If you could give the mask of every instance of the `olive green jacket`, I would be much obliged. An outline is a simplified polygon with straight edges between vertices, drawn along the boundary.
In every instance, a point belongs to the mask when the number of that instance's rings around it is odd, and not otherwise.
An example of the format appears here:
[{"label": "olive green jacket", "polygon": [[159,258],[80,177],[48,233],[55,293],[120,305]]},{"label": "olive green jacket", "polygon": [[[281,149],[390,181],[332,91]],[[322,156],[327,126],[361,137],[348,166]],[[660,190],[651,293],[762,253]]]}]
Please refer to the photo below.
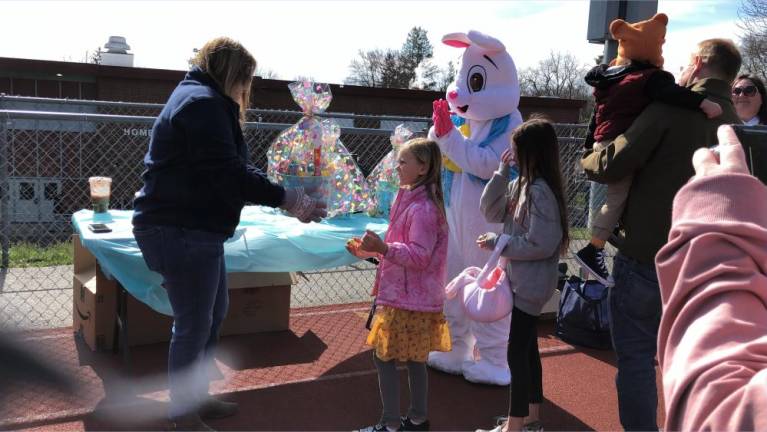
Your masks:
[{"label": "olive green jacket", "polygon": [[610,183],[618,181],[627,176],[634,175],[626,206],[621,220],[627,237],[620,249],[621,254],[647,265],[654,265],[655,254],[666,242],[670,230],[673,198],[677,192],[694,174],[692,155],[697,148],[717,145],[716,130],[720,124],[740,123],[730,98],[730,84],[718,79],[708,78],[694,83],[690,89],[704,94],[723,108],[723,115],[709,120],[702,111],[685,109],[658,102],[654,102],[647,106],[625,133],[616,138],[600,151],[587,151],[580,162],[589,178],[600,183]]}]

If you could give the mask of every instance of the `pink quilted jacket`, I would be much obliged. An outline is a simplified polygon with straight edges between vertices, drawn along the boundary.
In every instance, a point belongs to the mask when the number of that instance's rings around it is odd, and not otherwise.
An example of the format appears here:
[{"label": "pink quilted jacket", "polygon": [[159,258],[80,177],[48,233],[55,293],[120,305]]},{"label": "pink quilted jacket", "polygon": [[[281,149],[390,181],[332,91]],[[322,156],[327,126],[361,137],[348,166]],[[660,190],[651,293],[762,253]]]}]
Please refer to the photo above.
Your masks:
[{"label": "pink quilted jacket", "polygon": [[425,186],[421,186],[413,190],[400,189],[392,207],[390,215],[390,223],[385,239],[388,251],[379,264],[372,295],[377,295],[376,304],[412,311],[433,312],[442,311],[445,295],[448,230],[445,219],[434,202],[429,199]]}]

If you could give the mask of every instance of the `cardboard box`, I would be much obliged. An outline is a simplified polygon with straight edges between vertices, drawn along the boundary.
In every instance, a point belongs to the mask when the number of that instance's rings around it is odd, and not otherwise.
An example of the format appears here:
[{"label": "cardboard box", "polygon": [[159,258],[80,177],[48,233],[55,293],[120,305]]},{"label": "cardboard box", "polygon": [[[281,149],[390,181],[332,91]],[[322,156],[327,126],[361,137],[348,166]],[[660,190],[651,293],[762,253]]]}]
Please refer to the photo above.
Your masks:
[{"label": "cardboard box", "polygon": [[[221,335],[233,335],[267,331],[287,330],[289,326],[290,293],[292,284],[298,283],[294,273],[228,273],[228,283],[230,302],[228,314],[222,326]],[[118,285],[116,281],[108,279],[102,273],[94,256],[83,247],[77,235],[73,235],[74,254],[73,306],[73,324],[75,331],[80,333],[91,350],[111,350],[114,342],[114,329],[116,324]],[[129,346],[142,345],[170,341],[173,318],[159,313],[132,296],[127,294],[126,310]]]},{"label": "cardboard box", "polygon": [[73,239],[74,274],[73,279],[73,329],[82,336],[88,346],[93,350],[107,350],[112,348],[116,313],[117,286],[115,281],[107,279],[97,266],[95,258],[82,245],[78,236],[74,234]]},{"label": "cardboard box", "polygon": [[[109,279],[103,274],[95,258],[81,243],[78,235],[73,235],[73,265],[74,269],[73,292],[73,325],[75,332],[79,333],[90,348],[95,351],[106,351],[113,349],[117,312],[117,300],[119,287],[117,281]],[[156,312],[130,295],[127,295],[126,315],[129,327],[128,334],[128,345],[133,346],[168,341],[171,333],[172,318]]]},{"label": "cardboard box", "polygon": [[169,341],[172,334],[173,317],[156,312],[147,305],[128,294],[126,308],[128,333],[128,346],[144,345]]},{"label": "cardboard box", "polygon": [[298,282],[294,273],[228,273],[229,301],[229,310],[221,329],[221,336],[228,335],[245,334],[258,332],[287,330],[289,326],[289,318],[291,286]]}]

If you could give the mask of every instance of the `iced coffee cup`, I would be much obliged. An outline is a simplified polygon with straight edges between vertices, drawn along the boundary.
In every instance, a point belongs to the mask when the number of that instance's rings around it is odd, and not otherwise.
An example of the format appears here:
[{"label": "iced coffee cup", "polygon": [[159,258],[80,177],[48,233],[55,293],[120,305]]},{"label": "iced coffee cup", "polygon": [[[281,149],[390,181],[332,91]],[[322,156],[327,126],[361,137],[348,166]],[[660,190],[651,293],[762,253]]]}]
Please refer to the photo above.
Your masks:
[{"label": "iced coffee cup", "polygon": [[112,178],[106,177],[90,177],[89,179],[91,200],[94,213],[104,213],[108,212]]}]

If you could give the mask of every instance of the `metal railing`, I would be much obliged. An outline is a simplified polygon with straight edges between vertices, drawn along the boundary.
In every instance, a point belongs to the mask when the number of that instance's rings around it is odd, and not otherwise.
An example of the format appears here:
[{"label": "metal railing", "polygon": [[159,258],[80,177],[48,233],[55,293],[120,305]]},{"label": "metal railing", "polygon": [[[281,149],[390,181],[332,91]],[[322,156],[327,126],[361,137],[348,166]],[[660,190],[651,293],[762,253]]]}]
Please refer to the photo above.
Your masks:
[{"label": "metal railing", "polygon": [[[141,186],[140,176],[154,118],[163,106],[155,104],[80,101],[0,96],[0,190],[2,194],[0,218],[0,242],[2,246],[2,271],[0,275],[0,328],[45,328],[71,325],[72,307],[72,264],[21,267],[8,257],[18,249],[25,247],[42,250],[68,241],[72,233],[71,214],[90,205],[87,178],[101,174],[113,178],[110,208],[131,210],[134,194]],[[367,301],[374,274],[372,265],[362,262],[352,266],[306,273],[292,292],[291,305],[297,307]],[[353,154],[366,175],[391,148],[389,138],[396,124],[406,123],[416,130],[425,129],[431,121],[426,118],[325,113],[341,123],[341,140]],[[578,124],[559,124],[555,127],[560,138],[561,158],[567,192],[570,224],[573,228],[571,250],[576,251],[587,239],[589,184],[578,167],[586,127]],[[300,118],[301,112],[265,110],[251,110],[245,126],[244,133],[251,161],[260,168],[265,169],[267,149],[278,134]]]}]

